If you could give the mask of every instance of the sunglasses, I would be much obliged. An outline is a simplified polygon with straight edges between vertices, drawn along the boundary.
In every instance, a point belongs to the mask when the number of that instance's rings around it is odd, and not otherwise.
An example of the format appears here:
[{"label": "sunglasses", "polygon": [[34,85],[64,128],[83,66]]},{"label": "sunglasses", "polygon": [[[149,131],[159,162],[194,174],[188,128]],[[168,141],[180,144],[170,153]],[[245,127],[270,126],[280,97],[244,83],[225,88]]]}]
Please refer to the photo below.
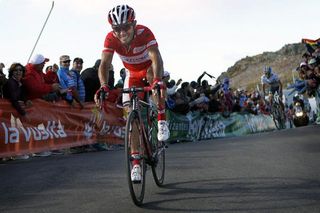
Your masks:
[{"label": "sunglasses", "polygon": [[130,30],[130,29],[133,25],[131,22],[130,24],[116,25],[112,26],[113,31],[117,33],[121,33],[119,32],[124,31],[126,32]]},{"label": "sunglasses", "polygon": [[62,61],[62,63],[70,63],[70,60],[66,60],[68,61]]}]

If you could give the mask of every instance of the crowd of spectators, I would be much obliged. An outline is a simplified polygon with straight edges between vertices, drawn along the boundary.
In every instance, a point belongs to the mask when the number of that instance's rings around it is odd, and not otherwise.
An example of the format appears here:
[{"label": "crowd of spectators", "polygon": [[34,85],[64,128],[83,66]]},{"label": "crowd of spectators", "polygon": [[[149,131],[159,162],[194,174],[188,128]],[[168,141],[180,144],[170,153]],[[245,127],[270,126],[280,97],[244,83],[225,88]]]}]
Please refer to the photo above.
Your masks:
[{"label": "crowd of spectators", "polygon": [[[21,80],[20,85],[24,98],[21,97],[9,98],[11,102],[19,101],[32,100],[36,98],[41,98],[50,101],[66,100],[71,106],[83,108],[83,102],[93,102],[95,93],[100,87],[100,83],[98,75],[98,70],[101,60],[97,60],[93,66],[82,71],[83,65],[83,59],[76,57],[73,61],[72,68],[70,69],[71,60],[69,55],[62,55],[59,59],[59,65],[55,64],[49,65],[43,70],[49,59],[40,54],[36,54],[25,67],[25,72]],[[220,81],[215,81],[213,76],[206,72],[204,72],[198,77],[197,81],[185,82],[180,79],[176,81],[170,78],[170,72],[164,71],[163,80],[167,86],[167,109],[180,114],[186,114],[191,111],[209,112],[212,113],[220,112],[227,116],[232,112],[251,113],[256,114],[263,113],[267,113],[265,101],[261,97],[258,91],[250,91],[230,88],[228,77]],[[109,81],[108,83],[111,90],[107,101],[115,102],[121,105],[121,90],[127,72],[124,68],[120,70],[120,77],[119,81],[115,81],[113,66],[109,71]],[[15,107],[22,116],[27,116],[26,113],[19,110]],[[0,64],[0,74],[4,75],[2,71],[3,64]],[[210,81],[202,79],[206,76],[209,77]],[[5,85],[5,80],[1,80],[1,85]],[[4,97],[10,97],[7,93]],[[5,77],[0,79],[6,79]]]},{"label": "crowd of spectators", "polygon": [[[225,78],[220,81],[214,81],[214,77],[206,72],[204,72],[198,77],[197,81],[183,82],[180,78],[176,83],[174,80],[170,80],[170,73],[165,71],[164,80],[166,82],[168,90],[167,104],[167,108],[176,113],[185,114],[195,111],[199,111],[205,113],[222,113],[223,116],[229,116],[232,112],[257,114],[262,113],[268,113],[265,101],[261,97],[260,93],[256,90],[252,91],[247,91],[243,89],[234,89],[230,87],[228,78]],[[212,85],[208,80],[202,80],[204,76],[208,76],[215,84]]]},{"label": "crowd of spectators", "polygon": [[[9,99],[13,106],[22,117],[27,118],[26,108],[32,105],[32,99],[41,98],[52,102],[64,100],[73,107],[83,108],[84,102],[93,102],[95,93],[100,87],[100,83],[98,75],[98,70],[100,63],[100,59],[97,60],[93,66],[82,71],[83,65],[83,59],[79,57],[75,57],[72,62],[72,66],[70,69],[71,61],[70,56],[66,55],[62,55],[59,59],[59,65],[56,64],[46,65],[50,60],[39,53],[33,56],[28,64],[24,66],[19,63],[13,63],[8,70],[8,79],[3,72],[5,65],[0,62],[0,97]],[[238,88],[230,88],[230,83],[228,78],[217,80],[207,72],[203,72],[196,81],[184,82],[180,79],[176,81],[170,78],[170,72],[164,71],[163,80],[167,87],[167,91],[166,108],[174,112],[185,115],[190,112],[197,111],[203,113],[220,113],[224,116],[229,116],[231,112],[258,114],[269,114],[270,107],[267,101],[263,98],[258,90],[248,91]],[[300,94],[306,93],[310,96],[314,96],[319,85],[320,79],[320,43],[313,45],[306,43],[307,51],[302,56],[301,64],[296,69],[299,77],[291,87]],[[121,90],[127,72],[124,68],[120,70],[120,79],[116,83],[113,67],[109,71],[109,80],[108,85],[112,89],[107,100],[121,105]],[[202,80],[205,76],[211,80]]]},{"label": "crowd of spectators", "polygon": [[[40,54],[35,54],[25,66],[19,63],[13,63],[8,70],[8,79],[2,70],[6,67],[3,63],[0,63],[0,97],[8,99],[20,115],[22,120],[27,119],[28,121],[28,115],[26,108],[32,106],[32,100],[40,98],[50,102],[65,101],[72,107],[79,107],[81,110],[84,106],[84,102],[89,102],[94,100],[95,93],[100,87],[100,83],[98,75],[98,68],[100,64],[100,60],[96,61],[95,65],[91,68],[85,69],[82,73],[83,63],[83,59],[79,57],[74,58],[71,65],[71,61],[70,56],[66,55],[59,56],[59,65],[56,64],[48,65],[49,59]],[[96,151],[105,150],[109,148],[99,144],[95,144],[90,146],[79,147],[71,150],[71,152],[86,151],[84,150]],[[113,68],[109,71],[110,75],[109,84],[110,88],[115,88],[109,97],[115,96],[113,100],[117,100],[120,93],[117,87],[118,84],[114,87],[114,73]],[[48,156],[52,154],[62,154],[60,150],[51,152],[48,151],[34,154],[37,156]],[[15,157],[21,159],[26,159],[30,157],[27,155]]]},{"label": "crowd of spectators", "polygon": [[308,44],[310,43],[305,43],[307,50],[302,56],[302,59],[300,64],[297,68],[296,70],[299,76],[296,80],[294,84],[289,87],[292,88],[297,92],[300,94],[302,94],[306,93],[309,97],[313,97],[316,96],[316,91],[319,85],[320,81],[320,41],[312,45]]}]

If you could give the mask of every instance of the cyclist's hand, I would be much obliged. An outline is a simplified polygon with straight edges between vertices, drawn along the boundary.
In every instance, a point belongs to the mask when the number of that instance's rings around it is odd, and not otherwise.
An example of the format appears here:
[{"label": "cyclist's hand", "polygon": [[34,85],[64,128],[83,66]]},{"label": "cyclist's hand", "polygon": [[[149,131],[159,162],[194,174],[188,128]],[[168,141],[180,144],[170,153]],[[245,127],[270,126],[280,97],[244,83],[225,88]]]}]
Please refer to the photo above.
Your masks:
[{"label": "cyclist's hand", "polygon": [[160,94],[162,98],[163,94],[163,89],[165,89],[165,85],[164,82],[157,78],[156,77],[151,85],[151,89],[152,88],[154,94],[157,95],[158,95],[159,92],[162,93]]},{"label": "cyclist's hand", "polygon": [[165,89],[165,83],[158,78],[155,78],[152,84],[151,85],[152,89]]},{"label": "cyclist's hand", "polygon": [[99,90],[98,89],[94,97],[94,100],[97,106],[100,108],[102,107],[102,102],[106,99],[108,95],[110,90],[108,86],[107,85],[101,86]]}]

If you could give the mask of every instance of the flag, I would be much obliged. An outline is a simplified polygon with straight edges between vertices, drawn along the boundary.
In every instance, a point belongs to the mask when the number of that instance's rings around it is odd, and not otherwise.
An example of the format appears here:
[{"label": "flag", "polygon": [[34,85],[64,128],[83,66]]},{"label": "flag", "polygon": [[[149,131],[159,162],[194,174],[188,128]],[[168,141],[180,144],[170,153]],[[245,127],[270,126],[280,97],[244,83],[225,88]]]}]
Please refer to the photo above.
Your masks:
[{"label": "flag", "polygon": [[304,39],[306,38],[302,39],[302,43],[308,44],[313,46],[318,45],[320,45],[320,38],[319,38],[315,40],[309,39]]}]

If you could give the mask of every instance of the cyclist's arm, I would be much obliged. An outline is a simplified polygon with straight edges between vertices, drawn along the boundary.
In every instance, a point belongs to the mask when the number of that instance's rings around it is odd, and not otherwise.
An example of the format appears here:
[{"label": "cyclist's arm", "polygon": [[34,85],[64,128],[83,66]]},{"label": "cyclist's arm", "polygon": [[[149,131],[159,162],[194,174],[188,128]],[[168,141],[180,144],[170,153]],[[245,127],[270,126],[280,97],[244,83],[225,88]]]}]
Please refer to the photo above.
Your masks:
[{"label": "cyclist's arm", "polygon": [[163,75],[163,63],[161,55],[159,50],[157,46],[153,46],[148,48],[148,53],[149,57],[152,62],[152,69],[154,78],[157,78],[161,80]]},{"label": "cyclist's arm", "polygon": [[108,85],[109,73],[108,71],[112,65],[111,65],[113,57],[113,53],[109,52],[102,52],[101,61],[98,71],[98,74],[101,86],[106,85]]}]

